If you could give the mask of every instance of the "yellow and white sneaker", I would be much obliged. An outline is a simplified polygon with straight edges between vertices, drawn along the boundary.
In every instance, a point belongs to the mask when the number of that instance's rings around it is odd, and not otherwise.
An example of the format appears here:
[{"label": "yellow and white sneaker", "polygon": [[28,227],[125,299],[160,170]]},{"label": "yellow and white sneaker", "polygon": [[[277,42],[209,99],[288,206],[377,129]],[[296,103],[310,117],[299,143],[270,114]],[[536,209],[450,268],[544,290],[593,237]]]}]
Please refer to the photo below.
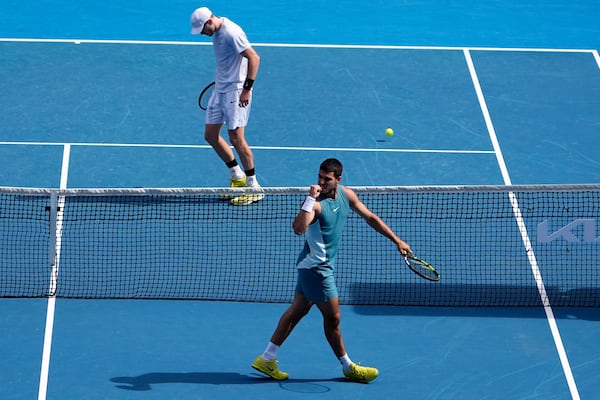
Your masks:
[{"label": "yellow and white sneaker", "polygon": [[[232,188],[241,188],[246,187],[246,176],[242,177],[244,178],[238,180],[238,179],[231,178],[229,187]],[[232,199],[233,196],[229,194],[228,194],[223,193],[219,195],[222,200],[228,200]]]},{"label": "yellow and white sneaker", "polygon": [[378,375],[378,371],[376,368],[370,367],[361,366],[355,363],[352,363],[349,370],[344,370],[343,372],[346,379],[357,382],[367,383],[375,379]]},{"label": "yellow and white sneaker", "polygon": [[[261,200],[266,196],[262,193],[249,193],[247,194],[243,194],[239,196],[232,199],[231,202],[232,204],[237,206],[242,205],[248,205]],[[260,190],[261,187],[257,185],[252,187],[246,186],[248,188],[254,190]]]},{"label": "yellow and white sneaker", "polygon": [[252,367],[262,373],[276,380],[283,380],[288,379],[289,374],[279,370],[276,360],[267,361],[260,355],[253,361]]}]

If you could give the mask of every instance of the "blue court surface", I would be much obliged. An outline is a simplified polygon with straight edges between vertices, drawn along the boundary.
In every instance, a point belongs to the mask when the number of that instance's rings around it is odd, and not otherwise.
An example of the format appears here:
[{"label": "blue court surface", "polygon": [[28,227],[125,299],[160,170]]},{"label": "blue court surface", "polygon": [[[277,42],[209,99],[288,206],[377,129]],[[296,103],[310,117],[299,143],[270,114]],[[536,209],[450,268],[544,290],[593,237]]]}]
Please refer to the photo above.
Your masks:
[{"label": "blue court surface", "polygon": [[[81,2],[9,1],[0,4],[0,145],[1,187],[82,188],[167,188],[224,187],[228,182],[228,171],[203,139],[203,114],[195,105],[199,91],[212,80],[214,61],[208,38],[189,35],[189,14],[202,4],[242,25],[262,59],[246,138],[254,151],[258,179],[264,187],[307,187],[314,182],[320,161],[335,156],[345,164],[343,183],[349,186],[584,184],[600,182],[600,3],[593,1],[463,2],[337,1],[275,2],[271,0],[195,3],[190,1],[109,3],[93,0]],[[528,308],[487,308],[342,306],[342,328],[349,355],[357,362],[378,367],[381,376],[368,386],[346,382],[322,332],[320,313],[315,309],[299,325],[279,352],[280,367],[291,374],[289,381],[277,382],[260,377],[249,365],[263,350],[286,304],[177,300],[89,300],[34,298],[1,298],[0,303],[0,399],[597,399],[600,395],[600,308],[593,308]],[[387,126],[395,128],[393,137],[384,136]],[[590,267],[597,277],[600,260]]]}]

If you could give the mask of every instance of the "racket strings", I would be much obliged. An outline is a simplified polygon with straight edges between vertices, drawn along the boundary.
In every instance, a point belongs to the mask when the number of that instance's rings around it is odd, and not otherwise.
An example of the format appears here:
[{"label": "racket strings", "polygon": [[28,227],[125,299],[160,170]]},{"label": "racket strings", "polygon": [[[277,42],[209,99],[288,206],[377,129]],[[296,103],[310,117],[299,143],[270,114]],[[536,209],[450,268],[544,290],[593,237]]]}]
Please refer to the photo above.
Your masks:
[{"label": "racket strings", "polygon": [[413,271],[427,279],[434,280],[439,280],[440,276],[439,275],[432,266],[428,265],[427,263],[420,260],[408,257],[406,260],[408,265]]}]

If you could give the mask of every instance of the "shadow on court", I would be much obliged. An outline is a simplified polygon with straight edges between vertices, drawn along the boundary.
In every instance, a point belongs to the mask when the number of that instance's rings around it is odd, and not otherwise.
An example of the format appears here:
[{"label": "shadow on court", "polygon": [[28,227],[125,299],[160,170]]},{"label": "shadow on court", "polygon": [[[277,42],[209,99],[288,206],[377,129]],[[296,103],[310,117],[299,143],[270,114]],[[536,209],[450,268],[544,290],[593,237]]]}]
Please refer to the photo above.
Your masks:
[{"label": "shadow on court", "polygon": [[[547,318],[543,307],[450,307],[401,306],[354,306],[353,311],[359,315],[376,316],[416,316],[439,317],[466,317],[509,318],[526,318],[530,319],[539,318]],[[552,307],[553,312],[555,319],[575,319],[591,321],[600,321],[600,308],[594,307]]]},{"label": "shadow on court", "polygon": [[202,384],[225,385],[237,384],[239,385],[263,383],[269,381],[266,379],[257,379],[250,376],[237,373],[227,372],[191,372],[187,373],[167,372],[152,372],[136,376],[128,377],[119,377],[111,378],[111,382],[118,383],[117,387],[125,390],[140,391],[152,390],[152,385],[159,384],[187,383],[192,384]]},{"label": "shadow on court", "polygon": [[[412,283],[351,283],[348,287],[350,300],[345,303],[355,304],[394,305],[399,304],[409,306],[456,307],[459,311],[473,307],[485,308],[490,307],[526,308],[539,307],[543,305],[538,289],[534,282],[525,280],[520,284],[495,284],[491,283],[475,284],[447,283],[443,280],[434,284],[420,282],[416,284]],[[586,283],[590,287],[570,288],[565,284],[555,285],[549,284],[545,285],[545,291],[551,307],[596,308],[600,301],[600,288],[594,287],[595,283],[591,281]]]},{"label": "shadow on court", "polygon": [[259,384],[278,383],[282,389],[295,392],[314,393],[328,392],[330,388],[320,383],[329,382],[346,382],[345,378],[315,379],[290,379],[280,382],[275,381],[269,378],[258,375],[246,375],[238,373],[228,372],[191,372],[187,373],[175,372],[152,372],[136,376],[128,377],[115,377],[110,379],[110,381],[117,384],[116,387],[124,390],[137,391],[145,391],[152,390],[152,385],[161,384],[177,384],[181,383],[194,384],[229,385],[246,385]]}]

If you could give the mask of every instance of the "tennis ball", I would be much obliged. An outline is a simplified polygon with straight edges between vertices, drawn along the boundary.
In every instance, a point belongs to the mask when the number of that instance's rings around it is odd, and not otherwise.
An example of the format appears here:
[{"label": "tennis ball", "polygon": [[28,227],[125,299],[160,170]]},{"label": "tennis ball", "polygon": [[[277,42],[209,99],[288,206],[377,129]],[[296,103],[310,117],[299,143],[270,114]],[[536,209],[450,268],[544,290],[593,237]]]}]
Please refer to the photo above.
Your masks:
[{"label": "tennis ball", "polygon": [[388,128],[385,130],[385,134],[388,136],[392,136],[394,133],[394,132],[392,128]]}]

